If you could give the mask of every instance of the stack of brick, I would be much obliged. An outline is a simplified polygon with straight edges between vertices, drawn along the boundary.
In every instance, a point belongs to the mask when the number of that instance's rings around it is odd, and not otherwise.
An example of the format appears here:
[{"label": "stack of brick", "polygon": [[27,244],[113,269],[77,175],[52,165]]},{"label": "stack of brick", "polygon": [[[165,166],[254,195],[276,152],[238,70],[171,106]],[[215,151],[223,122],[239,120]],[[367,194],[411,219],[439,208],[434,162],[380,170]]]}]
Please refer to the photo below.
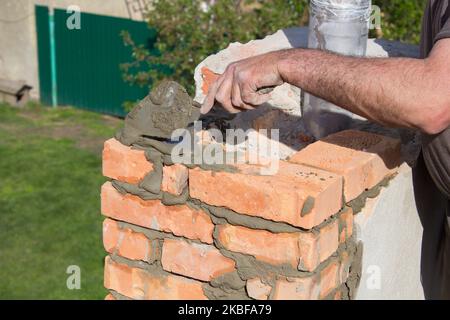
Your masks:
[{"label": "stack of brick", "polygon": [[[359,258],[353,227],[353,216],[367,197],[395,174],[400,161],[400,141],[371,133],[350,130],[338,133],[311,144],[295,154],[287,161],[281,161],[278,172],[270,176],[259,175],[252,165],[237,165],[237,170],[216,170],[167,162],[162,165],[151,163],[147,151],[121,144],[116,138],[106,141],[103,154],[103,174],[112,180],[103,184],[101,192],[102,213],[106,218],[103,225],[104,249],[109,253],[105,261],[104,285],[110,292],[108,299],[348,299],[357,286]],[[160,178],[159,194],[148,195],[138,186],[150,175]]]}]

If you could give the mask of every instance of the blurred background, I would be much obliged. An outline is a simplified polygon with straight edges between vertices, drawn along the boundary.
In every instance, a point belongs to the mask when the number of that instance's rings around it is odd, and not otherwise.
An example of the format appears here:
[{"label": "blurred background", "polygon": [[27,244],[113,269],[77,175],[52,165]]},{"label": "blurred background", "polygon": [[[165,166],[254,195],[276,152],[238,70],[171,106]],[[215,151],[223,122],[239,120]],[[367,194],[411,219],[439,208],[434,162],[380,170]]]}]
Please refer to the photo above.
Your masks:
[{"label": "blurred background", "polygon": [[[245,42],[263,37],[283,28],[308,25],[308,0],[203,0],[0,0],[0,299],[103,299],[106,293],[103,287],[103,262],[104,252],[101,241],[101,224],[99,191],[104,179],[101,172],[101,154],[103,143],[121,127],[123,117],[135,102],[147,95],[150,88],[166,77],[182,83],[192,95],[194,87],[193,75],[195,66],[208,56],[228,46],[229,42]],[[421,20],[426,0],[372,0],[382,10],[381,29],[372,30],[370,36],[418,44]],[[66,283],[72,274],[73,266],[80,267],[81,288],[73,288]]]}]

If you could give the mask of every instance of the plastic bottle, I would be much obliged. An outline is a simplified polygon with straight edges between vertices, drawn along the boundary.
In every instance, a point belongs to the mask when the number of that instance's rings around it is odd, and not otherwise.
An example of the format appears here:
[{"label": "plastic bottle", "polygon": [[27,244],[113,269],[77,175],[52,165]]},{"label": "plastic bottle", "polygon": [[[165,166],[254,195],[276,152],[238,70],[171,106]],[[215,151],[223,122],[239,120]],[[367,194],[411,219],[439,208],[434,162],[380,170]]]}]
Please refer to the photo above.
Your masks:
[{"label": "plastic bottle", "polygon": [[[355,56],[365,56],[367,45],[369,22],[371,11],[371,0],[310,0],[310,15],[308,48],[332,51],[341,54]],[[319,139],[332,133],[349,128],[353,119],[360,118],[352,113],[321,99],[309,94],[305,94],[302,116],[304,120],[305,127],[310,134]]]}]

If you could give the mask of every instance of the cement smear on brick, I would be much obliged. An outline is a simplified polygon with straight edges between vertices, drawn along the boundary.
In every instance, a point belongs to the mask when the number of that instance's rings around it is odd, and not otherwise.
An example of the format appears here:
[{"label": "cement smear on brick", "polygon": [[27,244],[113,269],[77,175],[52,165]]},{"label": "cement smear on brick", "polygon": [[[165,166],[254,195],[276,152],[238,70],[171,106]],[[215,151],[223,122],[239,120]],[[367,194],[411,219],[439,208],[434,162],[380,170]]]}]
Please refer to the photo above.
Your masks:
[{"label": "cement smear on brick", "polygon": [[373,198],[377,197],[380,193],[381,189],[388,186],[390,181],[394,176],[395,175],[393,175],[383,179],[383,180],[374,187],[370,189],[363,191],[363,193],[355,199],[351,201],[350,201],[346,204],[353,209],[353,213],[356,214],[360,212],[364,207],[368,198]]},{"label": "cement smear on brick", "polygon": [[202,210],[209,213],[216,225],[217,224],[222,224],[220,220],[221,219],[233,225],[238,225],[253,229],[262,230],[266,230],[275,233],[287,233],[300,232],[305,230],[293,226],[286,223],[271,221],[258,217],[237,213],[230,209],[223,207],[218,207],[206,204],[198,200],[194,199],[190,199],[188,204],[194,208]]},{"label": "cement smear on brick", "polygon": [[347,295],[348,299],[353,300],[356,295],[359,285],[361,277],[362,271],[363,242],[359,241],[359,242],[352,241],[347,249],[352,255],[352,261],[349,272],[349,275],[345,283],[345,287],[347,288]]},{"label": "cement smear on brick", "polygon": [[315,203],[315,198],[311,196],[308,196],[303,205],[303,206],[300,214],[302,218],[303,217],[310,213],[314,207]]}]

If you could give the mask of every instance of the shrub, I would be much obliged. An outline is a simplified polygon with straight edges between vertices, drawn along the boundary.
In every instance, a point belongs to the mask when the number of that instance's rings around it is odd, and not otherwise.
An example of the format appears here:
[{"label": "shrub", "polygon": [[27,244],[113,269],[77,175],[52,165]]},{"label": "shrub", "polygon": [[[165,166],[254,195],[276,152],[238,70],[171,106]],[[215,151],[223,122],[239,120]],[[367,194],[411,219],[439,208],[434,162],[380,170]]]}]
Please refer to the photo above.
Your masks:
[{"label": "shrub", "polygon": [[[139,85],[148,85],[166,78],[172,78],[185,86],[191,95],[194,91],[193,74],[195,66],[209,55],[218,51],[228,46],[231,41],[247,42],[253,39],[261,38],[282,28],[294,25],[304,25],[307,21],[307,0],[293,0],[249,1],[228,0],[212,1],[208,10],[203,6],[206,1],[198,0],[155,0],[153,8],[147,16],[148,26],[158,30],[155,48],[147,48],[143,46],[137,46],[126,32],[122,33],[125,44],[131,46],[133,50],[133,61],[122,65],[126,80]],[[166,72],[162,72],[157,69],[166,66]]]},{"label": "shrub", "polygon": [[384,39],[397,40],[410,43],[418,44],[420,40],[421,21],[427,0],[372,0],[373,5],[377,5],[381,8],[382,36]]}]

